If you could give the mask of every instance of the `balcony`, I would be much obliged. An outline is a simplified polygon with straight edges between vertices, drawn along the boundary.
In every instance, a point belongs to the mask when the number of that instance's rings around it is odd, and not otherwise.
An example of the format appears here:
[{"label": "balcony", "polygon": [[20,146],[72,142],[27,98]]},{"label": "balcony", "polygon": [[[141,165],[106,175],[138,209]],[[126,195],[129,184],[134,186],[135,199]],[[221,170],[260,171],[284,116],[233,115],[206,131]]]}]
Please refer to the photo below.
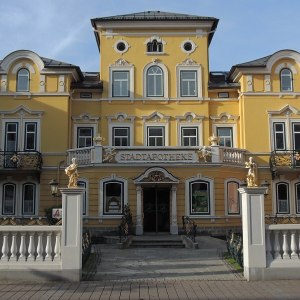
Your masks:
[{"label": "balcony", "polygon": [[0,170],[11,171],[32,171],[36,172],[37,177],[39,182],[40,178],[40,174],[42,170],[42,156],[40,152],[36,151],[18,151],[14,152],[6,151],[0,151]]},{"label": "balcony", "polygon": [[202,163],[206,164],[213,163],[236,165],[245,165],[245,160],[244,158],[246,150],[242,149],[213,146],[189,147],[119,147],[111,147],[96,145],[92,147],[69,149],[68,152],[68,160],[70,164],[72,158],[75,157],[79,166],[86,165],[84,166],[106,163],[111,163],[136,164],[140,163],[183,164]]},{"label": "balcony", "polygon": [[283,170],[288,171],[286,170],[291,170],[300,168],[300,155],[298,150],[286,150],[282,151],[275,151],[271,152],[270,161],[270,167],[272,174],[272,178],[274,179],[278,171]]}]

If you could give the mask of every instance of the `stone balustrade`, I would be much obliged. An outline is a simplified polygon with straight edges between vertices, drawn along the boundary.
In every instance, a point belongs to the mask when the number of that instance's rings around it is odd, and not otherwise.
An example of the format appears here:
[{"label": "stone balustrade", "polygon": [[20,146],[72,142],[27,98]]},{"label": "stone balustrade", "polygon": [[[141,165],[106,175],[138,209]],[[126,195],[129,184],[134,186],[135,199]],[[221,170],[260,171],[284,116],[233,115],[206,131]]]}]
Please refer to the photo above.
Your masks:
[{"label": "stone balustrade", "polygon": [[220,147],[220,161],[221,163],[240,164],[245,164],[245,160],[244,158],[246,150],[237,148],[230,148]]}]

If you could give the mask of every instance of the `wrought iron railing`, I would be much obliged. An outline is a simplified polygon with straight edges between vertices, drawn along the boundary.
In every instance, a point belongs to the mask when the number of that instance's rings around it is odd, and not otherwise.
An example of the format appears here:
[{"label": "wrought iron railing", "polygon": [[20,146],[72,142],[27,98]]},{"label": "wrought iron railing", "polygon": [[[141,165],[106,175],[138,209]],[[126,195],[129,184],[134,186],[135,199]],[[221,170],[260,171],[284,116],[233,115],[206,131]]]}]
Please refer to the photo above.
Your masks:
[{"label": "wrought iron railing", "polygon": [[284,169],[289,168],[291,169],[300,168],[300,150],[279,150],[271,152],[270,161],[270,167],[272,174],[273,179],[274,179],[279,169]]},{"label": "wrought iron railing", "polygon": [[243,264],[244,264],[243,259],[243,236],[241,232],[234,232],[231,230],[230,229],[227,233],[226,238],[226,242],[227,250],[228,252],[231,256],[242,268],[244,267]]},{"label": "wrought iron railing", "polygon": [[265,215],[265,223],[269,225],[274,224],[300,224],[300,217],[296,215],[282,214],[279,215],[275,214],[276,215]]},{"label": "wrought iron railing", "polygon": [[119,243],[121,243],[127,239],[130,234],[131,229],[129,225],[126,223],[122,223],[122,224],[118,226],[119,230]]},{"label": "wrought iron railing", "polygon": [[43,162],[42,161],[42,156],[40,152],[36,151],[0,151],[0,168],[5,169],[27,170],[41,171]]},{"label": "wrought iron railing", "polygon": [[187,216],[182,216],[183,230],[185,235],[189,238],[195,243],[196,240],[197,224]]},{"label": "wrought iron railing", "polygon": [[88,231],[83,232],[82,243],[82,266],[84,266],[89,258],[89,256],[91,252],[91,244],[92,246],[91,239],[91,232],[87,230]]}]

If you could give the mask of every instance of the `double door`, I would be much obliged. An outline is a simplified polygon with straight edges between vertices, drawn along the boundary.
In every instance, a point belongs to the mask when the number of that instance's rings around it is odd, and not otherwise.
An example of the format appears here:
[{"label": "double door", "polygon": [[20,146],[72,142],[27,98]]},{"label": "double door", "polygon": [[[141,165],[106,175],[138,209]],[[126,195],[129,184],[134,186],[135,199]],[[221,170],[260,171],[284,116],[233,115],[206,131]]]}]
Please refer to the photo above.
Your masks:
[{"label": "double door", "polygon": [[143,197],[144,227],[144,232],[150,232],[154,233],[165,232],[170,232],[170,187],[160,187],[156,186],[154,187],[143,187]]}]

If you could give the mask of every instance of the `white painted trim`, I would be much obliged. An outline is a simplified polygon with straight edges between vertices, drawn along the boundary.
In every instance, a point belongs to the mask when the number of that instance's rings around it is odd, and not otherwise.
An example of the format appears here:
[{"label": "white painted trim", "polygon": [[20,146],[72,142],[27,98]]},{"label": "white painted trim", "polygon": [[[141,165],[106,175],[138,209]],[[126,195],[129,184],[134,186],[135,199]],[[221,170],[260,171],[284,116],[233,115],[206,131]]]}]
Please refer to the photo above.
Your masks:
[{"label": "white painted trim", "polygon": [[[272,183],[271,189],[272,195],[272,211],[274,215],[276,214],[277,210],[277,196],[276,185],[279,183],[284,183],[288,184],[289,202],[290,207],[289,208],[290,212],[287,214],[294,214],[295,212],[295,193],[292,193],[293,188],[291,188],[295,186],[290,183],[297,181],[296,180],[290,181],[284,178],[284,176],[280,176],[280,177],[273,180]],[[285,214],[279,213],[281,214],[279,215],[287,215]],[[294,205],[292,204],[294,201]]]},{"label": "white painted trim", "polygon": [[238,183],[239,186],[239,188],[242,182],[241,180],[235,177],[229,177],[224,180],[224,190],[225,208],[225,216],[228,217],[241,217],[242,211],[242,203],[240,193],[238,193],[239,201],[239,209],[240,213],[238,214],[229,214],[228,211],[228,183],[233,181],[234,182]]},{"label": "white painted trim", "polygon": [[[204,176],[200,174],[197,174],[197,176],[185,179],[185,204],[186,216],[189,216],[195,219],[201,218],[205,216],[214,216],[215,214],[215,209],[214,190],[214,179],[207,177]],[[190,214],[190,199],[189,186],[191,182],[197,181],[201,181],[202,180],[208,182],[210,187],[209,191],[210,195],[210,213],[208,214],[198,215],[194,214]]]},{"label": "white painted trim", "polygon": [[125,122],[119,123],[121,122],[109,122],[108,131],[108,140],[109,146],[110,146],[115,147],[111,145],[113,144],[113,128],[125,127],[129,127],[129,132],[130,136],[129,137],[129,141],[130,145],[128,146],[134,146],[134,123]]},{"label": "white painted trim", "polygon": [[144,183],[148,183],[150,182],[145,182],[144,179],[148,178],[149,174],[152,172],[161,172],[164,174],[165,178],[169,179],[169,181],[157,182],[154,183],[156,184],[160,184],[158,183],[164,184],[169,183],[176,184],[180,182],[180,179],[174,176],[164,168],[160,167],[150,167],[143,173],[136,178],[133,179],[134,184],[139,185],[143,184]]},{"label": "white painted trim", "polygon": [[[143,97],[146,99],[150,99],[154,98],[163,100],[165,99],[169,99],[168,96],[169,95],[168,88],[168,70],[166,66],[160,62],[157,61],[157,59],[153,59],[153,61],[149,63],[144,67],[143,72]],[[147,94],[147,72],[150,67],[154,67],[152,66],[156,66],[161,68],[163,72],[163,96],[161,97],[148,97]]]},{"label": "white painted trim", "polygon": [[144,122],[143,127],[143,132],[144,140],[143,138],[144,146],[150,147],[146,144],[148,144],[148,132],[147,128],[150,127],[164,127],[164,145],[162,146],[156,146],[159,147],[169,146],[169,123],[153,122]]},{"label": "white painted trim", "polygon": [[124,197],[123,202],[123,208],[128,202],[128,180],[124,178],[116,176],[115,174],[111,174],[111,176],[99,180],[99,192],[98,205],[99,209],[98,213],[100,217],[109,219],[110,218],[122,217],[122,215],[106,214],[104,214],[104,205],[103,200],[104,195],[103,186],[104,183],[116,180],[123,182],[124,191],[123,192]]},{"label": "white painted trim", "polygon": [[271,90],[271,82],[270,75],[265,75],[265,81],[264,79],[265,85],[265,90],[266,92],[270,92]]},{"label": "white painted trim", "polygon": [[[197,47],[198,47],[194,41],[189,38],[188,38],[184,40],[179,47],[180,47],[183,52],[189,55],[195,51]],[[190,43],[192,45],[192,49],[189,51],[185,50],[184,47],[184,46],[186,43]]]},{"label": "white painted trim", "polygon": [[79,177],[79,180],[77,181],[81,181],[85,182],[86,188],[85,187],[86,202],[86,206],[85,208],[86,214],[82,216],[84,217],[88,217],[89,215],[89,179],[83,177]]},{"label": "white painted trim", "polygon": [[40,75],[40,92],[45,92],[46,80],[46,76],[41,74]]},{"label": "white painted trim", "polygon": [[245,92],[240,94],[242,95],[240,96],[279,96],[279,98],[282,98],[284,96],[293,96],[291,97],[296,98],[296,96],[300,96],[300,93],[298,92],[264,92],[255,93],[249,92]]},{"label": "white painted trim", "polygon": [[[94,138],[97,135],[98,131],[98,121],[95,125],[95,123],[77,123],[73,122],[73,148],[78,148],[78,128],[85,128],[83,127],[93,128],[93,132]],[[93,139],[92,141],[92,147],[94,144]]]},{"label": "white painted trim", "polygon": [[81,122],[87,123],[92,122],[96,123],[97,125],[98,123],[98,122],[100,118],[101,117],[93,117],[88,113],[83,113],[78,116],[72,116],[72,119],[74,123]]},{"label": "white painted trim", "polygon": [[6,92],[7,86],[8,82],[7,84],[7,75],[2,75],[1,78],[1,92]]},{"label": "white painted trim", "polygon": [[[194,123],[186,122],[177,122],[177,145],[181,147],[185,147],[182,144],[182,140],[181,131],[182,127],[187,128],[185,127],[197,128],[198,134],[198,145],[196,145],[197,147],[202,146],[203,146],[203,135],[202,124],[202,120],[201,118],[200,122],[192,122]],[[190,147],[189,145],[188,147]]]},{"label": "white painted trim", "polygon": [[248,92],[252,92],[253,90],[253,80],[252,75],[247,75],[247,90]]},{"label": "white painted trim", "polygon": [[65,90],[65,75],[59,75],[58,80],[58,91],[60,92],[64,92]]},{"label": "white painted trim", "polygon": [[273,115],[278,115],[282,114],[286,111],[289,115],[290,117],[291,115],[291,113],[298,115],[300,114],[300,111],[295,108],[292,106],[288,104],[284,106],[284,107],[277,111],[273,110],[275,111],[267,111],[267,112],[269,116],[269,117],[273,117]]},{"label": "white painted trim", "polygon": [[14,109],[10,111],[0,111],[1,116],[4,117],[6,115],[11,115],[15,114],[19,112],[22,113],[22,110],[26,111],[29,114],[34,115],[38,115],[40,118],[41,116],[44,112],[45,111],[33,111],[26,107],[27,106],[21,105],[19,106]]},{"label": "white painted trim", "polygon": [[[122,55],[128,51],[131,46],[129,45],[127,41],[126,41],[121,38],[119,40],[115,42],[113,46],[112,46],[116,52]],[[118,46],[119,43],[124,43],[125,47],[126,48],[122,51],[118,50],[117,46]]]},{"label": "white painted trim", "polygon": [[233,122],[236,122],[239,117],[240,116],[233,116],[228,113],[224,112],[222,113],[221,113],[217,116],[210,116],[211,120],[212,118],[213,123],[219,122],[223,122],[224,123],[228,122],[228,120],[233,120]]},{"label": "white painted trim", "polygon": [[[14,96],[16,99],[19,96],[28,96],[28,98],[30,98],[34,96],[42,96],[47,97],[52,96],[50,97],[56,96],[60,97],[61,96],[70,96],[71,98],[71,94],[69,93],[28,93],[16,92],[14,93],[0,93],[0,96],[6,96],[4,97],[10,96]],[[51,100],[50,98],[49,100]]]},{"label": "white painted trim", "polygon": [[283,50],[275,53],[271,56],[267,62],[266,68],[268,71],[270,73],[273,66],[278,60],[285,59],[290,59],[296,62],[299,68],[300,68],[300,53],[294,51],[288,50]]},{"label": "white painted trim", "polygon": [[274,123],[284,123],[285,125],[285,144],[287,149],[289,149],[290,141],[290,135],[288,134],[289,128],[288,123],[286,118],[269,118],[269,132],[270,136],[269,139],[271,152],[275,150],[274,131]]},{"label": "white painted trim", "polygon": [[232,148],[237,148],[238,142],[237,125],[236,123],[213,123],[212,126],[212,132],[216,134],[217,136],[217,128],[225,127],[229,127],[232,128],[232,136],[233,134],[232,141],[233,143]]}]

